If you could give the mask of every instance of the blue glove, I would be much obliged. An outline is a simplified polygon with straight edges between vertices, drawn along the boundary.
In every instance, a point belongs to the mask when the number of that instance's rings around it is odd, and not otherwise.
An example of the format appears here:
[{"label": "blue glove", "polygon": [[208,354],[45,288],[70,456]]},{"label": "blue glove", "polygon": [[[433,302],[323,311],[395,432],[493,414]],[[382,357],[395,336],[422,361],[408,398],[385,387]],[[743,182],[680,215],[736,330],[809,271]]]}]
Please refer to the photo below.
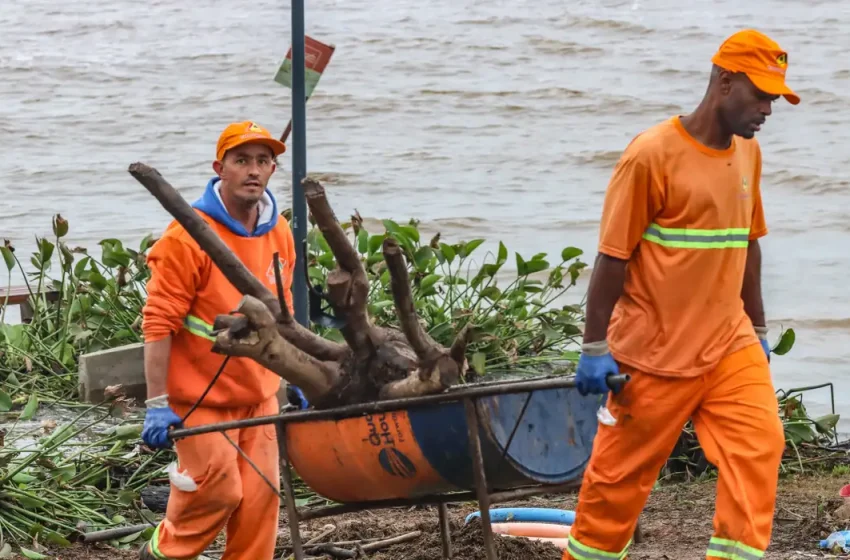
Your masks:
[{"label": "blue glove", "polygon": [[289,403],[299,407],[302,410],[307,409],[310,405],[303,393],[298,387],[291,384],[287,384],[287,399]]},{"label": "blue glove", "polygon": [[768,342],[766,339],[762,338],[760,341],[768,360],[768,362],[770,362],[770,358],[771,350]]},{"label": "blue glove", "polygon": [[168,431],[170,427],[174,426],[178,427],[182,426],[182,420],[169,406],[167,400],[167,395],[163,395],[146,401],[147,410],[142,433],[142,438],[145,444],[152,448],[171,448],[174,444],[168,437]]},{"label": "blue glove", "polygon": [[767,340],[767,336],[768,328],[766,327],[755,326],[754,328],[759,338],[762,347],[764,351],[769,363],[770,359],[771,350],[769,344]]},{"label": "blue glove", "polygon": [[618,386],[614,391],[607,384],[607,376],[620,374],[618,365],[608,350],[607,342],[602,341],[582,345],[582,352],[578,362],[576,378],[577,388],[580,394],[584,396],[591,393],[596,394],[604,394],[611,390],[616,394],[622,388]]}]

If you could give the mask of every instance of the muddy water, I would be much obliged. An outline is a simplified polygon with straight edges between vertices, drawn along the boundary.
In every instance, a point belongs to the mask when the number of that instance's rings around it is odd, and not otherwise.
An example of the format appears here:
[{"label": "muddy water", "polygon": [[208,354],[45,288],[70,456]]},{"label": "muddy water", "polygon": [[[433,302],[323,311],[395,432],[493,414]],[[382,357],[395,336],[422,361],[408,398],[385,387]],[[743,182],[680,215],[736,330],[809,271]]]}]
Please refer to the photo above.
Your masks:
[{"label": "muddy water", "polygon": [[[847,373],[850,369],[850,304],[844,294],[847,268],[849,135],[846,88],[850,83],[848,58],[850,5],[840,2],[761,0],[636,1],[476,0],[417,2],[410,0],[312,0],[308,2],[307,33],[338,46],[336,54],[308,108],[308,169],[324,177],[339,216],[356,210],[370,218],[422,219],[425,228],[448,239],[486,237],[491,248],[501,239],[520,253],[553,252],[572,244],[593,253],[604,187],[620,151],[638,131],[675,113],[689,111],[704,92],[710,56],[724,37],[742,25],[755,25],[775,36],[790,53],[789,78],[804,100],[797,108],[780,101],[760,136],[764,154],[764,197],[771,233],[765,241],[764,289],[770,327],[795,327],[799,338],[793,353],[773,360],[776,386],[787,388],[834,381],[838,411],[850,416]],[[66,3],[23,0],[0,12],[0,195],[0,234],[29,252],[35,235],[48,234],[53,212],[70,218],[72,243],[92,247],[101,238],[117,236],[133,243],[164,226],[168,218],[149,194],[126,173],[127,165],[138,160],[154,165],[188,197],[195,198],[211,174],[210,163],[218,133],[229,120],[254,119],[280,132],[289,117],[289,91],[273,82],[273,75],[290,42],[288,4],[266,0],[252,2],[88,0]],[[285,156],[271,186],[284,202],[290,195],[289,160]],[[805,396],[817,412],[829,409],[829,391],[819,390]]]}]

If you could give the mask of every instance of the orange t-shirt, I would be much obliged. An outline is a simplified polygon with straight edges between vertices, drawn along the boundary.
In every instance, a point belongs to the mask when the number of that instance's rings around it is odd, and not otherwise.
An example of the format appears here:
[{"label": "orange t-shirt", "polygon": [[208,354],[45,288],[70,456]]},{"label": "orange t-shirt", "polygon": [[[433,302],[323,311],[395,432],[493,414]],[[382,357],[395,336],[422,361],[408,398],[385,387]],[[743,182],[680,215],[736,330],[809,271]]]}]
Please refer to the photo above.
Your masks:
[{"label": "orange t-shirt", "polygon": [[734,137],[728,149],[718,150],[707,147],[688,134],[677,117],[673,117],[638,134],[627,147],[616,166],[606,194],[601,222],[599,252],[614,257],[628,260],[624,292],[615,307],[608,330],[609,347],[615,359],[640,370],[660,375],[697,376],[712,370],[723,357],[746,346],[759,342],[741,297],[748,242],[767,234],[760,192],[761,154],[757,140]]},{"label": "orange t-shirt", "polygon": [[[153,274],[147,285],[148,296],[143,312],[143,329],[146,342],[152,342],[172,335],[172,345],[167,380],[167,392],[171,402],[194,404],[208,386],[224,360],[224,355],[211,352],[214,340],[212,329],[216,316],[235,311],[243,295],[226,279],[221,271],[181,225],[174,220],[151,249],[147,260]],[[293,237],[287,221],[281,215],[272,230],[261,236],[241,237],[200,210],[196,211],[248,269],[275,294],[276,288],[273,254],[279,252],[285,301],[292,313],[291,287],[296,257]],[[220,377],[203,400],[202,407],[235,407],[258,405],[279,391],[281,378],[249,358],[231,357]]]}]

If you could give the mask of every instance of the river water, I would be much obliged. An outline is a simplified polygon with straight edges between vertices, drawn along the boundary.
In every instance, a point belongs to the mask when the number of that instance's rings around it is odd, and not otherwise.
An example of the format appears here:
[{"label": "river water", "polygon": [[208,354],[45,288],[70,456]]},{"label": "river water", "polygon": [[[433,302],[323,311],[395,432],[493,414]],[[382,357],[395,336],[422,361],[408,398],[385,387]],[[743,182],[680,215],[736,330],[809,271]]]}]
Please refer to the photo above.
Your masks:
[{"label": "river water", "polygon": [[[785,326],[797,330],[797,344],[790,354],[772,360],[776,386],[786,388],[835,382],[837,410],[850,417],[850,303],[844,292],[850,257],[844,244],[850,230],[850,184],[845,174],[850,163],[848,98],[850,35],[850,4],[841,1],[611,0],[436,0],[312,0],[307,3],[307,33],[338,48],[308,107],[308,171],[322,176],[338,215],[345,218],[356,209],[366,218],[421,219],[427,232],[441,231],[444,239],[486,237],[490,249],[500,240],[524,255],[578,245],[592,263],[603,191],[619,153],[637,132],[673,114],[691,111],[704,93],[712,53],[724,38],[741,27],[756,26],[789,50],[789,81],[804,100],[796,108],[780,100],[760,135],[764,157],[763,191],[770,234],[763,242],[765,302],[773,337]],[[270,0],[248,2],[89,0],[61,3],[43,0],[19,0],[0,10],[0,194],[0,237],[11,238],[22,251],[33,251],[35,235],[49,235],[51,216],[58,211],[71,221],[71,244],[92,247],[105,236],[133,242],[164,227],[169,217],[126,170],[134,160],[152,164],[189,199],[197,197],[209,177],[218,133],[229,121],[251,119],[280,132],[290,117],[290,92],[272,79],[290,43],[289,4]],[[271,185],[286,207],[290,199],[291,163],[286,155]],[[814,412],[828,412],[830,393],[823,388],[804,397]]]}]

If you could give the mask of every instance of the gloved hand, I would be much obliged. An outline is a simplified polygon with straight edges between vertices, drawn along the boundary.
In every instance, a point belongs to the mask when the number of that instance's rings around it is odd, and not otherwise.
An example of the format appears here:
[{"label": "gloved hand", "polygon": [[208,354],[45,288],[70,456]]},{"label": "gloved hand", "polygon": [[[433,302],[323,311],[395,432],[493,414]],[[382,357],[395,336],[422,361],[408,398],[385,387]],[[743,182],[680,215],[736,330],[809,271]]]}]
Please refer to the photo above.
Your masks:
[{"label": "gloved hand", "polygon": [[171,408],[168,404],[168,395],[163,395],[145,401],[147,409],[142,434],[142,438],[145,444],[154,449],[161,448],[171,448],[174,444],[168,437],[168,431],[171,426],[182,427],[182,420]]},{"label": "gloved hand", "polygon": [[287,399],[289,403],[299,407],[299,409],[303,410],[309,408],[309,403],[303,393],[298,387],[291,384],[287,384],[287,388],[286,392],[287,396]]},{"label": "gloved hand", "polygon": [[763,349],[769,362],[770,362],[770,358],[771,350],[767,338],[768,328],[766,327],[755,326],[754,328],[758,336]]},{"label": "gloved hand", "polygon": [[606,340],[592,343],[587,343],[583,345],[577,368],[576,382],[579,393],[584,396],[590,393],[597,394],[604,394],[611,390],[616,394],[622,388],[619,386],[613,390],[609,388],[606,381],[608,376],[620,374],[618,365],[610,353]]}]

